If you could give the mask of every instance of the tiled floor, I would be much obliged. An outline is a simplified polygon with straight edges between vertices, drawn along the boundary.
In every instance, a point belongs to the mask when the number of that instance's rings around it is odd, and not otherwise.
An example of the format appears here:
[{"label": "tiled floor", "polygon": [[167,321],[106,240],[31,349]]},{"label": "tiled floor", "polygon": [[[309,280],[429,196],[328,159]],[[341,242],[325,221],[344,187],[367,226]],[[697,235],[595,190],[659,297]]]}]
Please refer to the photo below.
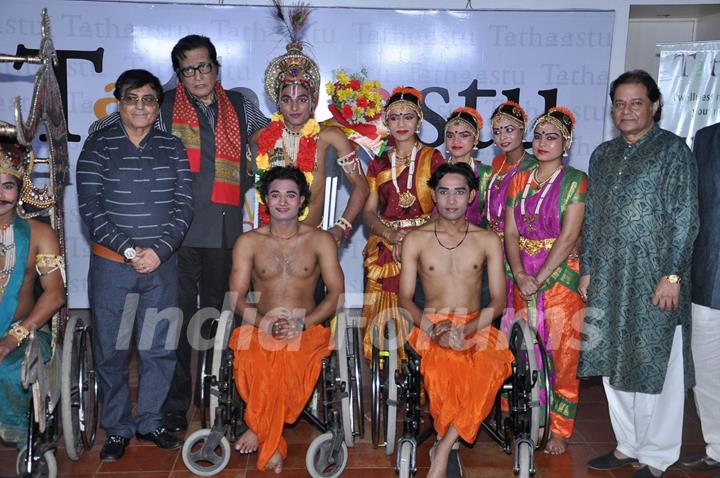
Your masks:
[{"label": "tiled floor", "polygon": [[[633,472],[632,468],[614,472],[593,472],[585,468],[586,460],[612,449],[614,440],[608,417],[607,406],[601,383],[597,380],[583,381],[575,433],[567,453],[561,456],[537,455],[538,476],[544,478],[554,477],[571,478],[577,477],[630,478]],[[105,436],[100,431],[97,444],[78,461],[69,461],[62,446],[56,452],[60,475],[78,477],[103,477],[124,476],[142,478],[175,478],[195,476],[185,468],[180,451],[160,451],[153,445],[132,440],[123,459],[115,463],[100,462],[99,451]],[[472,448],[463,447],[461,454],[467,478],[512,477],[512,459],[482,432]],[[386,457],[383,449],[374,449],[370,441],[370,430],[366,425],[366,436],[349,452],[349,462],[343,476],[350,478],[394,478],[394,458]],[[305,468],[305,453],[310,442],[318,433],[306,422],[302,421],[285,431],[289,446],[289,455],[281,476],[291,478],[309,476]],[[703,451],[703,442],[695,407],[690,397],[686,404],[683,453]],[[250,478],[275,475],[268,472],[258,472],[255,466],[256,455],[246,456],[233,452],[229,465],[218,477],[239,478]],[[16,451],[12,448],[0,446],[0,476],[13,476]],[[427,474],[429,442],[420,447],[418,454],[419,478]],[[711,478],[715,475],[671,470],[666,476],[670,478],[697,477]],[[200,428],[197,409],[192,408],[190,432]]]}]

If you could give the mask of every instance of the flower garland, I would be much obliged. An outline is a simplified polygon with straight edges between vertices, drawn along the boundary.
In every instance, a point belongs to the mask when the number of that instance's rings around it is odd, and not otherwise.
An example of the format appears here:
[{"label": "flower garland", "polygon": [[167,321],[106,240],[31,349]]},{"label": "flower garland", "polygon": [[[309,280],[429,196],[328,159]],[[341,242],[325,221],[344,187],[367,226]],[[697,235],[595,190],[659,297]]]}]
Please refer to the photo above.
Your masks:
[{"label": "flower garland", "polygon": [[[256,158],[257,175],[260,179],[272,166],[285,165],[285,151],[283,143],[283,137],[286,131],[284,119],[280,112],[276,112],[272,116],[269,124],[257,138],[258,152]],[[297,158],[291,158],[292,164],[303,172],[309,185],[313,183],[313,172],[316,167],[316,157],[318,136],[320,132],[320,127],[316,119],[310,118],[301,129]],[[259,193],[256,193],[256,198],[259,204],[260,224],[264,225],[269,223],[270,217],[267,208],[262,202]],[[299,217],[302,221],[307,217],[308,209]]]}]

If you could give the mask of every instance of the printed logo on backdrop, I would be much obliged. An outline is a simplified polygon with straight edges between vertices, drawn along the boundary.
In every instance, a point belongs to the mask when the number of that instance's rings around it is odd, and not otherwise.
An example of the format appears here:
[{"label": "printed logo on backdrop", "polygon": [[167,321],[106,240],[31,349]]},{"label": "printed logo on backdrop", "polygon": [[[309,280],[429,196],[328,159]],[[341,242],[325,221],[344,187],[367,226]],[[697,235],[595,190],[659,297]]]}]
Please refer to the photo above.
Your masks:
[{"label": "printed logo on backdrop", "polygon": [[[603,139],[614,12],[607,11],[423,11],[338,8],[316,8],[307,32],[308,52],[318,60],[324,82],[333,78],[333,70],[358,71],[363,68],[388,91],[399,85],[412,85],[426,94],[425,119],[420,138],[443,152],[444,119],[456,106],[475,106],[486,120],[478,157],[488,163],[498,152],[492,144],[489,117],[496,105],[509,98],[521,103],[532,120],[555,104],[571,108],[578,121],[569,161],[573,166],[586,170],[590,154]],[[239,89],[257,102],[268,117],[275,108],[263,94],[262,75],[269,60],[285,51],[285,40],[275,35],[267,7],[133,4],[131,15],[125,3],[66,1],[49,6],[55,46],[65,59],[57,75],[67,78],[65,97],[69,128],[72,133],[70,151],[73,172],[89,124],[115,109],[112,93],[116,77],[127,68],[144,68],[153,72],[168,89],[176,83],[169,52],[180,37],[193,33],[208,35],[216,46],[222,67],[220,77],[225,89]],[[74,184],[66,190],[66,236],[68,240],[70,307],[87,308],[86,281],[89,247],[82,232]],[[3,1],[3,21],[0,25],[0,52],[18,52],[21,45],[29,51],[39,44],[39,11],[47,4],[39,0]],[[12,64],[0,64],[0,119],[13,121],[11,108],[15,96],[20,96],[27,107],[32,93],[33,65],[22,65],[18,71]],[[363,287],[362,252],[366,238],[358,232],[340,254],[352,307],[358,306]],[[320,121],[329,117],[326,93],[323,86],[316,116]],[[339,194],[340,205],[348,199],[346,184]],[[531,134],[525,135],[528,147]]]}]

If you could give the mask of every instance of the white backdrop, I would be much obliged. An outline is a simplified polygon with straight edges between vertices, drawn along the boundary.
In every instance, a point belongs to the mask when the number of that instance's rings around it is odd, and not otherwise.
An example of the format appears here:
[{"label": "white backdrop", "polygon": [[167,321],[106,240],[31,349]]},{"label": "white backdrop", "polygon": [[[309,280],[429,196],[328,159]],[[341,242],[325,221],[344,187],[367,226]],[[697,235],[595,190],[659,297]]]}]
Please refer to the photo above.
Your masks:
[{"label": "white backdrop", "polygon": [[661,126],[687,139],[687,144],[692,147],[695,134],[699,129],[720,121],[720,41],[668,43],[659,45],[660,57],[658,84],[663,96],[663,104]]},{"label": "white backdrop", "polygon": [[[319,62],[324,81],[330,80],[333,70],[357,71],[362,67],[387,90],[404,83],[425,90],[428,109],[421,137],[426,142],[439,144],[444,118],[455,106],[475,106],[486,119],[496,104],[515,95],[533,118],[555,103],[571,108],[579,121],[569,162],[576,167],[585,170],[592,150],[602,141],[614,18],[612,11],[452,11],[319,8],[313,12],[306,39],[313,47],[308,50]],[[147,68],[165,83],[174,82],[170,59],[171,48],[181,36],[197,32],[209,36],[215,43],[222,66],[221,80],[225,88],[250,88],[259,99],[262,110],[269,116],[274,108],[262,94],[262,75],[269,59],[284,52],[285,40],[275,35],[269,7],[129,4],[125,3],[68,1],[56,3],[34,0],[3,0],[0,28],[0,52],[15,53],[20,44],[32,49],[39,46],[39,14],[42,7],[49,6],[56,48],[62,52],[70,50],[95,59],[95,63],[82,59],[67,60],[69,128],[84,141],[88,125],[114,108],[111,92],[115,78],[128,68]],[[89,248],[80,224],[74,185],[68,187],[66,195],[70,307],[87,308],[86,282]],[[0,65],[0,118],[12,121],[11,103],[18,94],[28,105],[35,66],[25,64],[18,70],[7,63]],[[362,250],[366,238],[359,230],[341,254],[350,306],[361,304],[362,280]],[[328,117],[324,87],[316,115],[320,120]],[[70,144],[72,175],[81,146],[81,141]],[[479,156],[489,161],[497,152],[490,146],[479,151]],[[490,127],[486,123],[481,138],[490,141]],[[96,49],[103,48],[101,60]]]}]

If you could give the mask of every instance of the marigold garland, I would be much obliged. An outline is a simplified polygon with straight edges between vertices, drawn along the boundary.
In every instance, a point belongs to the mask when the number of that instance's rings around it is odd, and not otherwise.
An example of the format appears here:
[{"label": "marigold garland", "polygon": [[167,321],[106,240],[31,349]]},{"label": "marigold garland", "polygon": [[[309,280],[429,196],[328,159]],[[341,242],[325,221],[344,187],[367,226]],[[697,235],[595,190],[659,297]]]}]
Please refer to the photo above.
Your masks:
[{"label": "marigold garland", "polygon": [[[256,158],[257,176],[262,177],[270,168],[270,152],[276,149],[282,149],[282,135],[285,128],[284,117],[278,112],[272,115],[270,123],[257,138],[258,152]],[[301,129],[301,135],[298,153],[295,166],[303,172],[309,185],[312,184],[315,165],[318,136],[320,132],[320,127],[316,119],[310,118]],[[256,193],[256,199],[259,204],[260,224],[264,225],[269,223],[270,218],[267,206],[262,203],[259,193]],[[302,221],[307,217],[308,208],[299,216]]]}]

